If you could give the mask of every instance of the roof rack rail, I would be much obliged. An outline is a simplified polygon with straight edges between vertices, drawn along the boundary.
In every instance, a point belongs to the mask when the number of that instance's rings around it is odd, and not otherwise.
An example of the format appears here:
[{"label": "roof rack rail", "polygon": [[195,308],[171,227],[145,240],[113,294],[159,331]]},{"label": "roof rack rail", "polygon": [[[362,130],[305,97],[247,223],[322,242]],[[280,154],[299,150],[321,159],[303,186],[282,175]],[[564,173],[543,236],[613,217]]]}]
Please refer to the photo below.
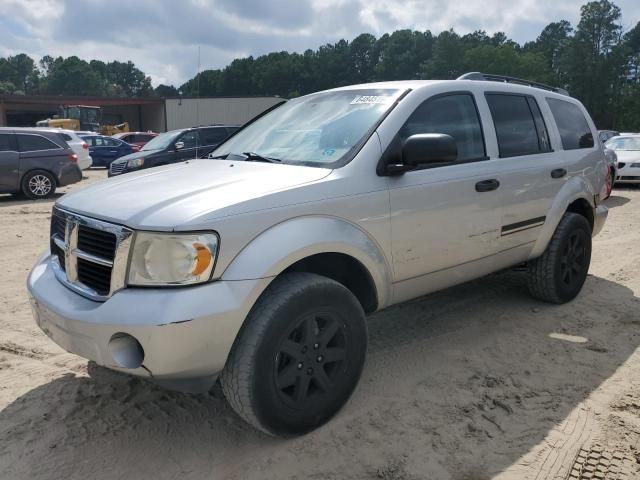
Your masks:
[{"label": "roof rack rail", "polygon": [[509,76],[493,74],[487,74],[479,72],[471,72],[462,75],[456,79],[459,80],[467,80],[490,81],[518,84],[542,89],[569,96],[569,92],[565,89],[551,86],[541,83],[532,81]]}]

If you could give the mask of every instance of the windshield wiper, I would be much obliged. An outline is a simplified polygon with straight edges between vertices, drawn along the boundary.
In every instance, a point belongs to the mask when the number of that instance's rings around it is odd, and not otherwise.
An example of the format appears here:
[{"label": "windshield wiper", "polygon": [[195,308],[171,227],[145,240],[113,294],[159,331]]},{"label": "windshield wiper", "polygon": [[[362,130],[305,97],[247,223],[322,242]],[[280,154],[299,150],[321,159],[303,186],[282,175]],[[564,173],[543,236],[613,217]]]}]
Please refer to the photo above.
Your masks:
[{"label": "windshield wiper", "polygon": [[246,161],[256,161],[272,163],[280,163],[283,161],[282,160],[272,157],[268,157],[258,154],[254,152],[243,152],[242,154],[246,157]]}]

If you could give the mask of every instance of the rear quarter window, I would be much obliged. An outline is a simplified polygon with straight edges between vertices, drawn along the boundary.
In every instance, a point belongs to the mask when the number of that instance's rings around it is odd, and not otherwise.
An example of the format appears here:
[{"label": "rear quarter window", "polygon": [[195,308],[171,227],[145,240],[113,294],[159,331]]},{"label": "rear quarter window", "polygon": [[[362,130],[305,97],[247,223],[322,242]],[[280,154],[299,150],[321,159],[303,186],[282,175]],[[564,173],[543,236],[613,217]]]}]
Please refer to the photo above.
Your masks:
[{"label": "rear quarter window", "polygon": [[22,152],[37,151],[56,149],[60,149],[61,147],[52,141],[40,135],[34,134],[16,134],[17,141],[19,150]]},{"label": "rear quarter window", "polygon": [[547,102],[551,110],[560,134],[563,147],[564,150],[571,150],[588,148],[592,148],[595,144],[593,134],[585,117],[582,111],[576,104],[562,100],[551,98],[547,98]]}]

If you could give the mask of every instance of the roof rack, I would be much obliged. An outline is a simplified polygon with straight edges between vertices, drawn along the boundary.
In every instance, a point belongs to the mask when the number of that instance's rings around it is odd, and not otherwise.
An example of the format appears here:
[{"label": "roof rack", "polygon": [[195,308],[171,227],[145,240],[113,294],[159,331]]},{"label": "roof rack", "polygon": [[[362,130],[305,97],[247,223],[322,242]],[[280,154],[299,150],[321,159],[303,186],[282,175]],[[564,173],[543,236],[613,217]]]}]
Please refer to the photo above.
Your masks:
[{"label": "roof rack", "polygon": [[509,76],[493,74],[486,74],[478,72],[470,72],[458,77],[457,80],[493,81],[497,82],[518,84],[542,89],[569,96],[569,92],[565,89],[551,86],[541,83]]}]

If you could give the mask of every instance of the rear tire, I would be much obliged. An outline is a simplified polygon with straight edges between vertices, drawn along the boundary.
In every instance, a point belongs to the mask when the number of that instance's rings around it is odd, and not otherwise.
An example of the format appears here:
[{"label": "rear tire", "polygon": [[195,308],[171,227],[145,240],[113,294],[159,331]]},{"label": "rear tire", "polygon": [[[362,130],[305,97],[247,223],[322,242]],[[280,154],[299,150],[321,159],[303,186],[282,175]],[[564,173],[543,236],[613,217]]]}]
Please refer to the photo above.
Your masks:
[{"label": "rear tire", "polygon": [[50,198],[54,193],[56,189],[56,181],[52,174],[43,170],[35,170],[27,173],[23,178],[21,184],[21,191],[28,199],[41,199]]},{"label": "rear tire", "polygon": [[303,434],[322,425],[335,415],[350,397],[360,377],[366,356],[367,334],[365,315],[360,303],[346,287],[326,277],[308,273],[291,273],[275,279],[254,305],[234,343],[220,378],[225,397],[237,414],[253,426],[271,435],[288,436]]},{"label": "rear tire", "polygon": [[582,288],[587,276],[591,257],[591,226],[584,216],[574,213],[565,213],[552,237],[550,242],[542,256],[528,263],[528,285],[531,295],[536,298],[547,302],[559,304],[565,303],[575,298]]}]

